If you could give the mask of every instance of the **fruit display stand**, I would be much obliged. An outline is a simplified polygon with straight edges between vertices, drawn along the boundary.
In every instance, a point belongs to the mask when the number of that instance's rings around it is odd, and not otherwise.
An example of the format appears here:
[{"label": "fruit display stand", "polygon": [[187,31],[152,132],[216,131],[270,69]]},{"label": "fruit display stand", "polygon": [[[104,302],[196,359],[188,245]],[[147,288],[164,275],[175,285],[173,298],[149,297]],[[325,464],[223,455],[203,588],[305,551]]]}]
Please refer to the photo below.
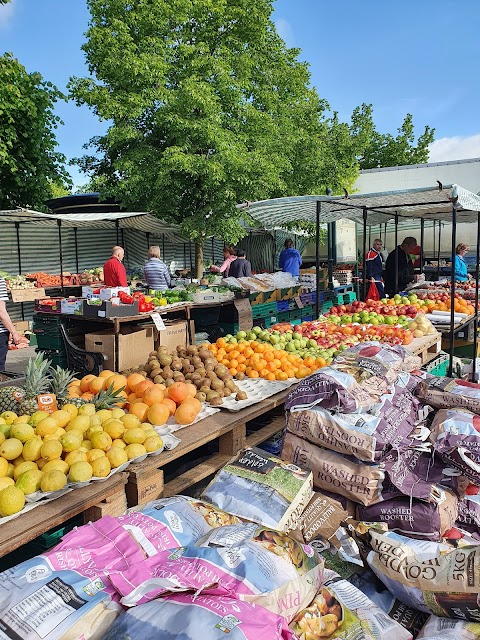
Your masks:
[{"label": "fruit display stand", "polygon": [[[141,506],[154,499],[180,494],[187,489],[216,472],[246,445],[255,447],[283,429],[285,421],[282,408],[280,416],[278,414],[290,389],[285,390],[258,403],[245,408],[233,414],[227,411],[222,411],[180,431],[178,435],[182,441],[174,450],[164,451],[161,455],[130,466],[126,491],[128,507]],[[163,467],[172,462],[178,461],[187,454],[213,441],[218,441],[218,453],[215,453],[165,484]],[[247,436],[247,427],[249,423],[260,416],[272,419],[263,427]]]},{"label": "fruit display stand", "polygon": [[422,361],[422,366],[426,364],[436,357],[440,353],[442,346],[442,337],[440,333],[437,333],[432,335],[427,335],[419,338],[415,338],[410,344],[404,345],[406,349],[414,355],[418,355]]},{"label": "fruit display stand", "polygon": [[34,508],[0,525],[0,558],[34,539],[40,535],[82,513],[84,523],[97,520],[106,515],[117,516],[122,515],[126,509],[126,502],[125,485],[127,481],[127,474],[120,472],[103,481],[92,483],[86,486],[78,488],[44,504],[40,504]]}]

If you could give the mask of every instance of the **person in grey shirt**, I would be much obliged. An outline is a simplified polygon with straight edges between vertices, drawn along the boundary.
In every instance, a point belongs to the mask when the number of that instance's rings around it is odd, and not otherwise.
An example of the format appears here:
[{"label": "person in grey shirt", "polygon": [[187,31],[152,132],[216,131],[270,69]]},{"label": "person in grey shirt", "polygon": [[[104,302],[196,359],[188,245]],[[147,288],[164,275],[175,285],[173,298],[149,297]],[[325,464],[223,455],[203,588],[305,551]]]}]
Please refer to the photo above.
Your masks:
[{"label": "person in grey shirt", "polygon": [[170,274],[166,265],[160,258],[160,250],[159,246],[151,246],[148,250],[148,258],[149,258],[144,267],[144,279],[149,289],[160,290],[164,290],[168,289],[171,283]]},{"label": "person in grey shirt", "polygon": [[252,276],[251,264],[246,258],[246,252],[240,248],[236,253],[237,259],[230,264],[229,272],[228,277],[233,277],[237,278],[244,277],[248,277]]}]

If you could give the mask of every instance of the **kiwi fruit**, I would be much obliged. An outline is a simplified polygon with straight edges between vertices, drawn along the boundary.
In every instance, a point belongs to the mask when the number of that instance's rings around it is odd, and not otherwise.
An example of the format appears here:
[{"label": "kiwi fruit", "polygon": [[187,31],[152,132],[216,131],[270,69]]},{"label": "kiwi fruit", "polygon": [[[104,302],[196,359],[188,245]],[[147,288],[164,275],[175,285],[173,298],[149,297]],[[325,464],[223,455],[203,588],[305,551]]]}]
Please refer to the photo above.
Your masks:
[{"label": "kiwi fruit", "polygon": [[173,384],[174,384],[175,380],[174,382],[173,378],[169,378],[165,380],[165,383],[164,383],[167,388]]},{"label": "kiwi fruit", "polygon": [[157,375],[153,380],[155,384],[165,384],[165,380],[161,375]]},{"label": "kiwi fruit", "polygon": [[165,379],[172,378],[173,376],[173,370],[168,366],[163,368],[163,372],[162,374]]},{"label": "kiwi fruit", "polygon": [[238,391],[235,397],[235,401],[239,401],[247,399],[247,393],[244,391]]},{"label": "kiwi fruit", "polygon": [[183,374],[179,371],[175,371],[173,375],[173,378],[175,382],[184,382],[185,380],[185,378]]},{"label": "kiwi fruit", "polygon": [[206,393],[202,392],[198,392],[195,396],[196,399],[202,403],[206,401]]},{"label": "kiwi fruit", "polygon": [[206,401],[210,403],[213,398],[219,397],[218,393],[214,391],[211,390],[210,389],[206,395]]},{"label": "kiwi fruit", "polygon": [[172,370],[176,371],[180,371],[182,368],[182,363],[181,359],[177,358],[175,359],[173,359],[171,364],[170,366]]},{"label": "kiwi fruit", "polygon": [[216,407],[214,406],[219,406],[223,404],[223,400],[221,397],[217,396],[210,400],[210,405]]},{"label": "kiwi fruit", "polygon": [[223,389],[224,385],[223,381],[219,379],[213,379],[211,384],[211,388],[216,391],[220,390],[218,389]]}]

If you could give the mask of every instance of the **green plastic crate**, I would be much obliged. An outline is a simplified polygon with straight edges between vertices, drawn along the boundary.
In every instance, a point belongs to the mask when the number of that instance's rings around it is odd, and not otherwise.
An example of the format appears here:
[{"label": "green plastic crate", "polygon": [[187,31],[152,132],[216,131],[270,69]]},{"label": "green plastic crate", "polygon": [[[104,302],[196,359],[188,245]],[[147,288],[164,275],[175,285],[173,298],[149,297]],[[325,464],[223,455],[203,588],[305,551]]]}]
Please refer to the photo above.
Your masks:
[{"label": "green plastic crate", "polygon": [[52,366],[59,366],[63,368],[67,368],[67,359],[66,352],[62,350],[62,351],[58,350],[44,349],[37,347],[36,352],[43,352],[45,357],[46,358],[52,360]]},{"label": "green plastic crate", "polygon": [[315,315],[315,307],[313,306],[306,306],[301,309],[301,316],[302,318],[306,317],[310,317],[314,315]]},{"label": "green plastic crate", "polygon": [[219,326],[224,330],[225,334],[232,334],[232,335],[236,334],[239,330],[239,324],[237,323],[219,323],[218,327]]},{"label": "green plastic crate", "polygon": [[276,315],[277,311],[277,307],[276,302],[269,302],[271,303],[256,304],[252,309],[252,316],[254,319],[262,317],[267,317],[271,315]]},{"label": "green plastic crate", "polygon": [[46,335],[39,333],[41,334],[34,334],[36,338],[36,344],[40,350],[51,350],[62,351],[64,347],[63,337],[59,336],[54,336]]},{"label": "green plastic crate", "polygon": [[277,320],[279,323],[282,322],[290,322],[290,312],[288,311],[284,311],[286,312],[280,312],[276,314]]}]

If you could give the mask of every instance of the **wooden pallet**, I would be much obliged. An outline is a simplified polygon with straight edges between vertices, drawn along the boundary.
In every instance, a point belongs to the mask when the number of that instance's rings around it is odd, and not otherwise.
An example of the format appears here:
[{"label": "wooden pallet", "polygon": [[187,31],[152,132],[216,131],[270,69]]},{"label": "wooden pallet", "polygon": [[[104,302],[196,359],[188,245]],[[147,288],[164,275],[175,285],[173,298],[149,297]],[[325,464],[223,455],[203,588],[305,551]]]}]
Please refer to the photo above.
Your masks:
[{"label": "wooden pallet", "polygon": [[[268,439],[284,427],[284,416],[277,416],[268,424],[247,437],[247,423],[260,416],[282,405],[290,389],[286,390],[259,403],[246,408],[236,413],[222,411],[178,432],[181,442],[175,449],[163,452],[160,456],[148,458],[140,463],[129,467],[129,476],[126,488],[128,506],[133,507],[144,504],[155,499],[180,494],[188,488],[215,473],[246,445],[255,446]],[[163,467],[190,452],[214,440],[218,440],[219,451],[169,482],[164,484]]]},{"label": "wooden pallet", "polygon": [[422,360],[422,366],[426,364],[437,356],[441,349],[441,343],[442,339],[441,334],[437,333],[436,334],[414,339],[409,345],[405,345],[405,348],[413,354],[419,356]]},{"label": "wooden pallet", "polygon": [[84,487],[79,488],[45,504],[37,507],[5,523],[0,526],[0,558],[13,551],[54,527],[62,524],[73,517],[82,514],[85,523],[99,519],[105,515],[118,516],[126,512],[126,504],[125,485],[127,481],[127,474],[120,472],[103,481],[92,483]]}]

